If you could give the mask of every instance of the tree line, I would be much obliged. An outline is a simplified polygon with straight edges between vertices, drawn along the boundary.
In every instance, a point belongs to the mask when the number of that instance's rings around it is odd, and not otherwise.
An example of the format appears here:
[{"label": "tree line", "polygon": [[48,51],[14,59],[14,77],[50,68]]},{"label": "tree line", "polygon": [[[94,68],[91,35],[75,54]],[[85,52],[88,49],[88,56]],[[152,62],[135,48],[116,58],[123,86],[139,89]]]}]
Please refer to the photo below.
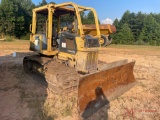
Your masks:
[{"label": "tree line", "polygon": [[[131,12],[127,10],[123,15],[121,19],[115,19],[113,24],[115,25],[117,29],[116,33],[112,35],[113,39],[114,44],[143,44],[160,45],[160,13],[158,14],[152,14],[154,13],[146,14],[141,12],[135,13]],[[29,33],[30,35],[29,28],[30,23],[31,25],[32,15],[32,9],[38,7],[48,4],[50,4],[45,1],[47,0],[43,0],[37,5],[36,5],[31,1],[33,0],[1,0],[0,7],[0,34],[8,35],[10,36],[14,36],[20,39],[29,39]],[[94,17],[93,13],[90,11],[86,13],[85,12],[81,12],[81,17],[83,25],[84,24],[94,24]],[[70,21],[71,17],[69,15],[61,18],[62,21]]]},{"label": "tree line", "polygon": [[[29,33],[30,35],[29,29],[30,23],[31,25],[32,17],[32,9],[34,9],[34,8],[49,4],[49,3],[46,2],[46,0],[42,0],[38,5],[36,5],[31,1],[33,0],[1,0],[0,7],[0,34],[3,34],[9,36],[14,36],[20,39],[29,39]],[[94,19],[93,14],[94,13],[90,12],[87,14],[86,14],[83,12],[81,12],[82,20],[83,24],[92,24],[94,23]],[[69,15],[65,15],[67,16],[63,16],[61,19],[62,23],[64,21],[72,21],[73,18]],[[43,18],[39,18],[42,19],[39,21],[44,21]],[[56,3],[54,2],[49,2],[52,3]]]},{"label": "tree line", "polygon": [[3,34],[11,36],[15,36],[19,38],[22,36],[24,36],[29,32],[29,28],[28,27],[31,22],[32,7],[33,9],[35,6],[32,2],[31,0],[1,0],[0,9],[0,33]]},{"label": "tree line", "polygon": [[117,28],[117,32],[116,33],[112,35],[114,40],[113,42],[117,44],[136,44],[153,45],[160,45],[160,12],[159,14],[151,13],[148,14],[140,12],[136,13],[131,12],[127,10],[123,15],[121,19],[120,20],[116,19],[115,19],[113,23],[116,27]]},{"label": "tree line", "polygon": [[29,34],[30,34],[29,29],[30,23],[31,25],[32,17],[32,9],[34,8],[48,4],[46,1],[47,0],[41,0],[43,1],[38,4],[39,5],[35,5],[32,1],[33,0],[1,0],[0,7],[0,34],[3,34],[9,36],[16,36],[14,37],[21,39],[19,38],[29,39]]}]

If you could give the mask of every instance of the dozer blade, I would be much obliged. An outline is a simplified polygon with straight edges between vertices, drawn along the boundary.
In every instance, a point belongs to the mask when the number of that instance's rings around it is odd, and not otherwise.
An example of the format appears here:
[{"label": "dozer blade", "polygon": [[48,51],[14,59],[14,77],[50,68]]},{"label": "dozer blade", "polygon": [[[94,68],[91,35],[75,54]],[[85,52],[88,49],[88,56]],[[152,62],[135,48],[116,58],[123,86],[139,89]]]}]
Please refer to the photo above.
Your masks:
[{"label": "dozer blade", "polygon": [[109,102],[122,94],[127,91],[134,86],[136,82],[133,73],[133,69],[135,62],[136,61],[128,63],[127,62],[125,59],[124,61],[120,61],[112,63],[102,65],[103,68],[100,68],[100,71],[96,72],[97,73],[90,74],[86,76],[81,77],[79,82],[78,91],[78,107],[80,114],[83,118],[87,118],[104,106],[104,105],[109,104]]}]

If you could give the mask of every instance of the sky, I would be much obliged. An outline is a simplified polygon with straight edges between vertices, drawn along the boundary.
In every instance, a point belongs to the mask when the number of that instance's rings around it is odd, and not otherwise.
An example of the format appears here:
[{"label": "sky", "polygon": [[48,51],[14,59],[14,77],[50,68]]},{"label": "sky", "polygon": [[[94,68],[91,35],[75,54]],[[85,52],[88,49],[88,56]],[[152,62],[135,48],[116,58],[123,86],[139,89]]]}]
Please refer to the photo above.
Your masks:
[{"label": "sky", "polygon": [[[93,7],[97,12],[99,19],[101,22],[102,23],[112,23],[116,18],[120,19],[125,11],[128,10],[131,12],[135,12],[136,13],[140,11],[143,13],[151,13],[149,12],[156,13],[160,13],[160,0],[46,0],[48,3],[52,1],[56,3],[57,4],[65,2],[73,2],[77,4],[89,7]],[[43,0],[32,0],[34,4],[38,4]]]}]

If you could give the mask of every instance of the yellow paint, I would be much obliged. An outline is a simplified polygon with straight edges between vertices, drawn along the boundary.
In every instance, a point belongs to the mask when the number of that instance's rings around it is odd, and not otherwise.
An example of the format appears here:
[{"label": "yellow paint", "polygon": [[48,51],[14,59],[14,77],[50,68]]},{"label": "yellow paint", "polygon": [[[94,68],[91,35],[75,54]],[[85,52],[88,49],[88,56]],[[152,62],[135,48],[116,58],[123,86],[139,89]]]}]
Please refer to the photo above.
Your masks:
[{"label": "yellow paint", "polygon": [[[85,44],[84,36],[84,32],[82,23],[80,15],[80,11],[89,10],[91,10],[93,12],[95,19],[96,31],[93,31],[95,35],[95,36],[100,38],[100,33],[98,19],[96,12],[93,8],[88,7],[84,7],[76,4],[72,2],[65,2],[67,3],[57,4],[51,4],[40,7],[33,9],[32,27],[32,33],[30,39],[31,43],[34,44],[34,40],[33,37],[36,33],[36,13],[44,11],[48,11],[48,20],[45,22],[47,22],[46,27],[47,46],[47,51],[43,51],[42,48],[42,37],[41,35],[40,46],[40,51],[36,51],[39,52],[42,54],[49,55],[54,55],[58,52],[53,52],[58,50],[53,50],[52,47],[51,43],[52,39],[52,33],[53,15],[55,10],[59,8],[66,10],[75,11],[76,17],[77,17],[78,25],[78,32],[80,36],[76,38],[77,51],[96,51],[100,49],[98,48],[85,48],[84,44]],[[57,22],[57,28],[58,34],[60,31],[60,16],[56,16],[58,17]],[[66,53],[67,54],[62,54],[69,57],[71,59],[70,54]],[[71,6],[74,8],[69,8],[66,6]]]}]

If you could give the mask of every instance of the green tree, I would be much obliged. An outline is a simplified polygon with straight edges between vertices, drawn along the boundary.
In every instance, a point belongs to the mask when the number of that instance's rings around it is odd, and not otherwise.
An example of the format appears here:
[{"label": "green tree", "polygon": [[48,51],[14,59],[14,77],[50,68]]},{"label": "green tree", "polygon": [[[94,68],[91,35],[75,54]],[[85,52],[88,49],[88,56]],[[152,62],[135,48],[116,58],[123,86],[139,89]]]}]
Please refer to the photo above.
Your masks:
[{"label": "green tree", "polygon": [[88,18],[87,24],[95,24],[95,20],[94,15],[92,11],[89,11],[88,15],[87,16],[87,20]]},{"label": "green tree", "polygon": [[153,14],[153,16],[158,24],[159,22],[160,24],[160,13],[158,14]]},{"label": "green tree", "polygon": [[80,12],[82,24],[85,24],[87,19],[84,11]]},{"label": "green tree", "polygon": [[129,25],[125,23],[125,25],[124,23],[122,27],[116,35],[115,33],[114,40],[117,42],[115,43],[126,44],[133,44],[134,40],[134,37],[132,32],[130,28],[129,29]]},{"label": "green tree", "polygon": [[148,44],[157,45],[159,44],[160,36],[160,24],[156,22],[155,18],[150,14],[151,15],[149,15],[144,19],[144,23],[143,26],[144,26],[141,33],[139,37],[139,41],[143,42]]},{"label": "green tree", "polygon": [[[120,21],[119,21],[116,19],[113,24],[115,25],[117,29],[117,33],[112,35],[114,39],[116,39],[115,43],[124,43],[119,39],[125,39],[125,42],[128,43],[130,42],[127,42],[125,36],[121,33],[124,33],[121,31],[125,28],[125,24],[128,24],[128,27],[132,33],[134,38],[134,41],[131,43],[146,44],[159,45],[160,37],[160,14],[150,13],[151,14],[146,14],[141,12],[135,13],[129,13],[131,12],[127,10],[123,15]],[[125,34],[127,32],[126,30]]]},{"label": "green tree", "polygon": [[2,0],[0,6],[0,19],[1,29],[0,27],[1,32],[4,32],[4,34],[8,34],[12,35],[14,34],[15,24],[15,14],[17,11],[17,6],[14,6],[14,2],[9,0]]},{"label": "green tree", "polygon": [[123,24],[127,23],[128,24],[129,23],[130,15],[130,11],[128,9],[123,15],[119,23],[119,26],[122,27],[123,25]]},{"label": "green tree", "polygon": [[20,38],[20,36],[26,35],[29,31],[29,27],[28,27],[31,21],[31,17],[32,7],[34,7],[34,5],[31,0],[2,0],[0,6],[0,30],[1,34],[3,32],[4,34],[13,35],[19,38]]},{"label": "green tree", "polygon": [[145,17],[147,16],[141,12],[138,12],[138,15],[137,13],[134,19],[134,21],[135,21],[133,26],[135,27],[132,29],[132,31],[134,35],[135,40],[137,41],[138,40],[138,36],[139,36],[142,30]]},{"label": "green tree", "polygon": [[56,3],[52,1],[48,4],[56,4]]},{"label": "green tree", "polygon": [[[95,24],[95,20],[94,15],[92,11],[89,11],[88,14],[85,14],[85,12],[81,12],[80,14],[81,16],[82,24]],[[98,21],[100,25],[100,21],[98,19]]]},{"label": "green tree", "polygon": [[41,6],[43,6],[49,4],[45,1],[47,0],[42,0],[41,4],[40,2],[38,6],[38,7]]},{"label": "green tree", "polygon": [[116,18],[113,23],[114,26],[115,24],[116,29],[119,29],[119,20]]}]

